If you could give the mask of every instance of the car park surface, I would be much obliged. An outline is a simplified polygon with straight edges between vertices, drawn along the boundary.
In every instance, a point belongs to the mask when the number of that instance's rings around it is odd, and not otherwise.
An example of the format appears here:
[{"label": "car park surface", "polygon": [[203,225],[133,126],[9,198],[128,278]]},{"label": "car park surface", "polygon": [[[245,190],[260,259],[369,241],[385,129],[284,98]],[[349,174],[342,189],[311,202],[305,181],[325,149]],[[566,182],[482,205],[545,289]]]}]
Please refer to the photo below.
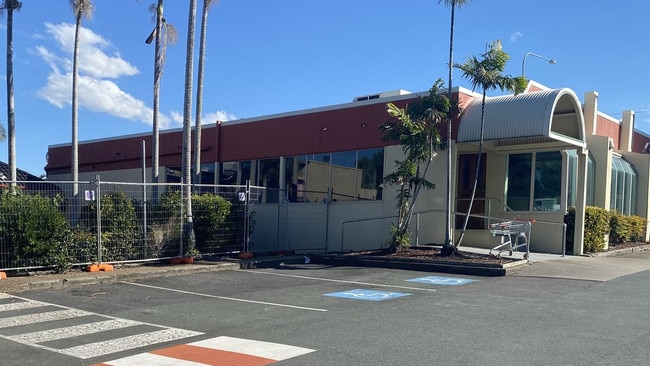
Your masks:
[{"label": "car park surface", "polygon": [[[637,254],[629,258],[638,271],[623,271],[621,276],[610,275],[607,279],[579,278],[579,274],[551,277],[554,273],[541,274],[537,263],[506,277],[481,277],[362,267],[337,267],[309,264],[289,264],[272,268],[210,272],[65,288],[6,294],[0,304],[39,301],[46,306],[2,311],[0,317],[6,322],[17,317],[67,309],[90,314],[53,323],[41,322],[19,326],[0,327],[0,345],[6,365],[69,364],[97,364],[137,357],[160,357],[161,350],[202,349],[195,344],[230,344],[248,345],[251,353],[261,348],[293,350],[295,356],[280,359],[252,356],[279,365],[420,365],[443,364],[491,365],[527,363],[538,365],[564,364],[581,365],[643,365],[647,363],[650,316],[645,309],[650,300],[648,288],[650,273],[641,266],[650,262],[647,254]],[[139,325],[34,344],[15,342],[14,338],[54,328],[78,326],[108,320],[135,322]],[[114,340],[166,330],[178,338],[132,347],[112,352],[110,346]],[[82,350],[85,344],[94,344],[101,349],[105,341],[102,355],[81,358],[52,350],[77,347]],[[628,258],[590,258],[607,273],[607,260],[617,262]],[[213,351],[213,365],[226,360],[223,351]],[[552,271],[554,264],[550,262],[545,265]]]}]

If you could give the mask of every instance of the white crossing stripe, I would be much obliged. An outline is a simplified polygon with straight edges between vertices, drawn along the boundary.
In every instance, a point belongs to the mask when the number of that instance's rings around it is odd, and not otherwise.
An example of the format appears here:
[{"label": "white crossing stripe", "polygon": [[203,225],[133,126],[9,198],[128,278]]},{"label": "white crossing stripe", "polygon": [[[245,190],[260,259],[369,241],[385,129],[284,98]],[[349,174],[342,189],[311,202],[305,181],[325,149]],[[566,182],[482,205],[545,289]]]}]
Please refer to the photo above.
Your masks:
[{"label": "white crossing stripe", "polygon": [[82,359],[90,358],[155,344],[171,341],[204,334],[202,333],[173,328],[167,328],[162,330],[113,339],[104,341],[86,344],[64,349],[57,349],[58,352]]},{"label": "white crossing stripe", "polygon": [[41,313],[16,316],[5,318],[0,318],[0,329],[5,328],[45,322],[57,320],[69,319],[84,316],[93,315],[93,313],[74,309],[67,309],[65,310],[53,311]]},{"label": "white crossing stripe", "polygon": [[20,301],[22,302],[17,302],[6,304],[1,304],[0,307],[0,314],[5,311],[21,310],[42,307],[47,306],[47,304],[39,303],[40,302],[26,301]]},{"label": "white crossing stripe", "polygon": [[7,338],[17,342],[26,343],[40,343],[86,335],[97,333],[110,330],[118,329],[140,325],[140,322],[122,319],[114,319],[111,320],[89,323],[66,327],[48,330],[27,333],[9,337]]},{"label": "white crossing stripe", "polygon": [[281,344],[269,342],[230,337],[224,336],[219,337],[191,343],[189,345],[209,348],[232,352],[247,354],[253,356],[276,360],[279,361],[306,354],[315,351],[311,349]]},{"label": "white crossing stripe", "polygon": [[148,353],[143,353],[103,363],[101,365],[120,366],[190,366],[205,366],[205,363],[200,363],[164,356]]},{"label": "white crossing stripe", "polygon": [[[2,312],[0,312],[0,338],[9,340],[30,346],[83,359],[104,355],[200,335],[203,333],[163,326],[144,322],[128,320],[81,310],[59,305],[36,301],[6,294],[0,292],[0,299],[14,299],[22,301],[3,305],[2,311],[8,309],[17,311],[41,307],[55,307],[62,310],[44,311],[39,313],[19,315],[2,318]],[[53,341],[94,334],[112,330],[138,326],[144,325],[161,329],[156,331],[136,334],[129,336],[91,343],[82,344],[72,347],[62,349],[50,347],[46,342]],[[89,322],[83,324],[52,329],[48,329],[46,322],[84,317],[92,316],[96,318],[88,318]],[[21,327],[27,325],[40,326],[41,330],[26,333],[11,335],[2,335],[2,329],[13,327]],[[96,316],[107,319],[97,321]],[[176,361],[170,364],[179,365]],[[79,342],[83,342],[86,338],[82,338]]]},{"label": "white crossing stripe", "polygon": [[148,352],[96,364],[91,366],[154,366],[199,366],[238,365],[261,366],[314,352],[316,350],[276,343],[231,337],[222,336],[214,338],[177,346],[173,346]]}]

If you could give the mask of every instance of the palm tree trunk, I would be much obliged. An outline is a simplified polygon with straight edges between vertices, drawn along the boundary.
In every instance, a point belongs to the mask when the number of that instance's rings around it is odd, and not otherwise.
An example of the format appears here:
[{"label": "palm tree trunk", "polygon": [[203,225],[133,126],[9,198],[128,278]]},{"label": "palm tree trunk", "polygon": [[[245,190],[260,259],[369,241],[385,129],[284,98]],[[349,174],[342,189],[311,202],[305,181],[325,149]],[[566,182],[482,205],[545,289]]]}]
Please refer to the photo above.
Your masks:
[{"label": "palm tree trunk", "polygon": [[203,91],[204,69],[204,62],[206,45],[205,44],[207,29],[207,16],[211,0],[204,0],[202,13],[201,28],[199,51],[197,82],[196,110],[195,121],[194,166],[195,172],[195,183],[201,184],[201,123]]},{"label": "palm tree trunk", "polygon": [[187,51],[186,56],[185,85],[183,123],[183,148],[182,152],[183,158],[182,164],[184,191],[186,210],[186,220],[185,233],[188,240],[188,247],[186,252],[191,253],[195,248],[195,239],[193,227],[192,208],[191,169],[191,108],[192,104],[193,70],[194,36],[195,31],[196,9],[197,0],[190,0],[190,6],[188,24]]},{"label": "palm tree trunk", "polygon": [[13,65],[13,7],[7,7],[7,34],[6,57],[7,100],[8,142],[8,154],[10,179],[12,188],[16,185],[17,177],[16,157],[15,146],[15,122],[14,99]]},{"label": "palm tree trunk", "polygon": [[82,11],[78,10],[76,14],[75,34],[73,56],[72,90],[72,170],[73,192],[73,222],[76,223],[79,203],[78,200],[78,182],[79,178],[78,163],[78,93],[77,89],[78,83],[78,73],[79,45],[80,41],[79,38],[82,16]]},{"label": "palm tree trunk", "polygon": [[[152,183],[156,184],[159,183],[159,110],[160,88],[160,83],[162,71],[161,39],[162,35],[162,29],[163,15],[162,11],[163,7],[163,0],[158,0],[158,3],[156,15],[155,36],[154,67],[153,109],[153,125],[152,148]],[[157,201],[157,186],[154,186],[153,195],[153,199]]]}]

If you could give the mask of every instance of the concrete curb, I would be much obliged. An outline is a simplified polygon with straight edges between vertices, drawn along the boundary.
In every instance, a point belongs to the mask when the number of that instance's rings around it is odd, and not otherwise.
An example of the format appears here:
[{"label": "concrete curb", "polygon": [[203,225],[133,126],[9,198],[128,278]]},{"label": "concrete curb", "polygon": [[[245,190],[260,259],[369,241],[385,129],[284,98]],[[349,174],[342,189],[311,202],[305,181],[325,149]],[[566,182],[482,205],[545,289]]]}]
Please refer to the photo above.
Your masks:
[{"label": "concrete curb", "polygon": [[618,256],[628,254],[650,251],[650,244],[643,245],[638,246],[619,249],[609,251],[592,253],[585,254],[585,256],[594,257],[605,257]]},{"label": "concrete curb", "polygon": [[65,278],[53,280],[39,280],[25,283],[21,286],[21,290],[59,289],[77,286],[95,284],[103,284],[152,278],[168,277],[172,276],[223,271],[226,270],[233,270],[239,268],[239,263],[221,262],[223,263],[197,264],[185,265],[177,267],[160,268],[150,267],[143,267],[143,271],[138,271],[126,273],[111,272],[111,274],[91,275]]}]

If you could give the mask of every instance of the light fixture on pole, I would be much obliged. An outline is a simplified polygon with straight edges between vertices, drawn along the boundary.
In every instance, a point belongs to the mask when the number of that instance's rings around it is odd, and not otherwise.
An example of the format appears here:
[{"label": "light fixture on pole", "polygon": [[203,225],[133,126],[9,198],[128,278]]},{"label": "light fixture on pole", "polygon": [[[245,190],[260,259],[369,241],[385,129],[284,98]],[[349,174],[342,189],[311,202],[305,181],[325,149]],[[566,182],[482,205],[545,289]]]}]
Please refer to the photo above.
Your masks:
[{"label": "light fixture on pole", "polygon": [[554,59],[550,59],[540,55],[532,52],[529,52],[525,54],[525,55],[522,62],[522,71],[521,76],[525,76],[525,68],[526,60],[528,56],[533,56],[548,61],[549,64],[555,64],[556,62],[556,60]]}]

